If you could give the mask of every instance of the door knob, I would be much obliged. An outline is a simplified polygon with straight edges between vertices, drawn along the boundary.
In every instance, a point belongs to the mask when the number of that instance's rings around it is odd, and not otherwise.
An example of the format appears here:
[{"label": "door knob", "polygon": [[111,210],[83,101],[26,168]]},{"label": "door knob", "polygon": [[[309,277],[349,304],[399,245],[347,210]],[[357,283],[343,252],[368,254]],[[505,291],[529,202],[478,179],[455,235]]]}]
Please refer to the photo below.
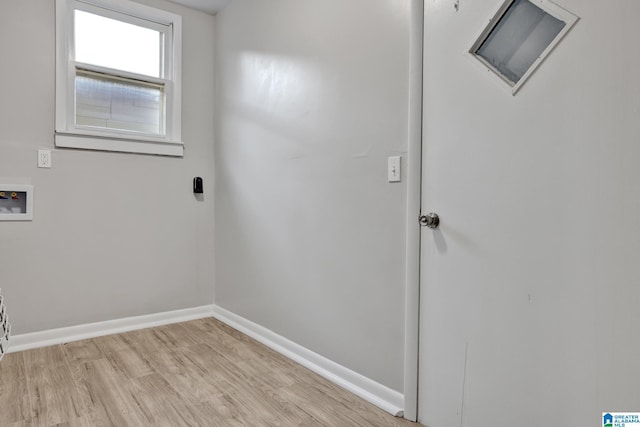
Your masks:
[{"label": "door knob", "polygon": [[439,216],[435,213],[429,213],[425,215],[421,215],[419,218],[419,222],[421,226],[425,226],[432,229],[436,229],[439,225],[440,219],[439,221]]}]

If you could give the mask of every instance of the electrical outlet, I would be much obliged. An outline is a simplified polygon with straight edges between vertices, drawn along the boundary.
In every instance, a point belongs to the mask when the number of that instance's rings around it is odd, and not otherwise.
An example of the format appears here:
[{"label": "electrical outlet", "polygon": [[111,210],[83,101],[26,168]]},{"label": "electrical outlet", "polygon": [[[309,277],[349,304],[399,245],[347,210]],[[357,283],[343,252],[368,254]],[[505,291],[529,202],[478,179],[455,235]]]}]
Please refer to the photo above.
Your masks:
[{"label": "electrical outlet", "polygon": [[38,168],[51,168],[51,151],[49,150],[38,150]]}]

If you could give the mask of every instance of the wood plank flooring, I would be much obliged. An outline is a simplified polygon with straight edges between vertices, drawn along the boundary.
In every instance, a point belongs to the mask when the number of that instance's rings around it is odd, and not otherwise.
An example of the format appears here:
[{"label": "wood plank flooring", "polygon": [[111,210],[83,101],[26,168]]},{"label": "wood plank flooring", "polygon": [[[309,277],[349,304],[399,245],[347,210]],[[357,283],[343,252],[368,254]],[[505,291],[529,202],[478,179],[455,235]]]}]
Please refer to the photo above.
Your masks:
[{"label": "wood plank flooring", "polygon": [[30,426],[151,426],[155,427],[208,426],[418,426],[413,423],[393,417],[217,320],[207,318],[193,321],[9,354],[0,363],[0,426],[23,427]]}]

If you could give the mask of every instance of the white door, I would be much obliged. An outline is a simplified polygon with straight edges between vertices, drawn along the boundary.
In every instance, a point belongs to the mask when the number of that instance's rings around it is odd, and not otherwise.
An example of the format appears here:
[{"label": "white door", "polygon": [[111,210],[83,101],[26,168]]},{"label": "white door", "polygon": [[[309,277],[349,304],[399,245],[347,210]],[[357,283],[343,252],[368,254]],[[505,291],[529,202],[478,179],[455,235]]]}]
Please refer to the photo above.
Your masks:
[{"label": "white door", "polygon": [[514,97],[485,73],[465,53],[503,1],[425,1],[422,213],[437,212],[441,221],[438,229],[422,228],[419,390],[418,421],[430,427],[480,427],[601,426],[603,411],[640,411],[640,338],[640,78],[640,50],[637,46],[640,3],[635,0],[615,2],[565,0],[562,5],[582,18]]}]

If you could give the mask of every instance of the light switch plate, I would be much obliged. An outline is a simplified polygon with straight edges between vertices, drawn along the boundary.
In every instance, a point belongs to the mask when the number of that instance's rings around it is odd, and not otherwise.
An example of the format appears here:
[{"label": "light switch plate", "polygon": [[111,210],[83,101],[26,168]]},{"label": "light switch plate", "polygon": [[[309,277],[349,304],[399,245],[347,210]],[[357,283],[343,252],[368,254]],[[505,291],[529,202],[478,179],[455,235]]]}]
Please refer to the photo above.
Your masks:
[{"label": "light switch plate", "polygon": [[387,168],[388,176],[388,182],[401,182],[401,156],[393,156],[388,158],[388,170]]}]

